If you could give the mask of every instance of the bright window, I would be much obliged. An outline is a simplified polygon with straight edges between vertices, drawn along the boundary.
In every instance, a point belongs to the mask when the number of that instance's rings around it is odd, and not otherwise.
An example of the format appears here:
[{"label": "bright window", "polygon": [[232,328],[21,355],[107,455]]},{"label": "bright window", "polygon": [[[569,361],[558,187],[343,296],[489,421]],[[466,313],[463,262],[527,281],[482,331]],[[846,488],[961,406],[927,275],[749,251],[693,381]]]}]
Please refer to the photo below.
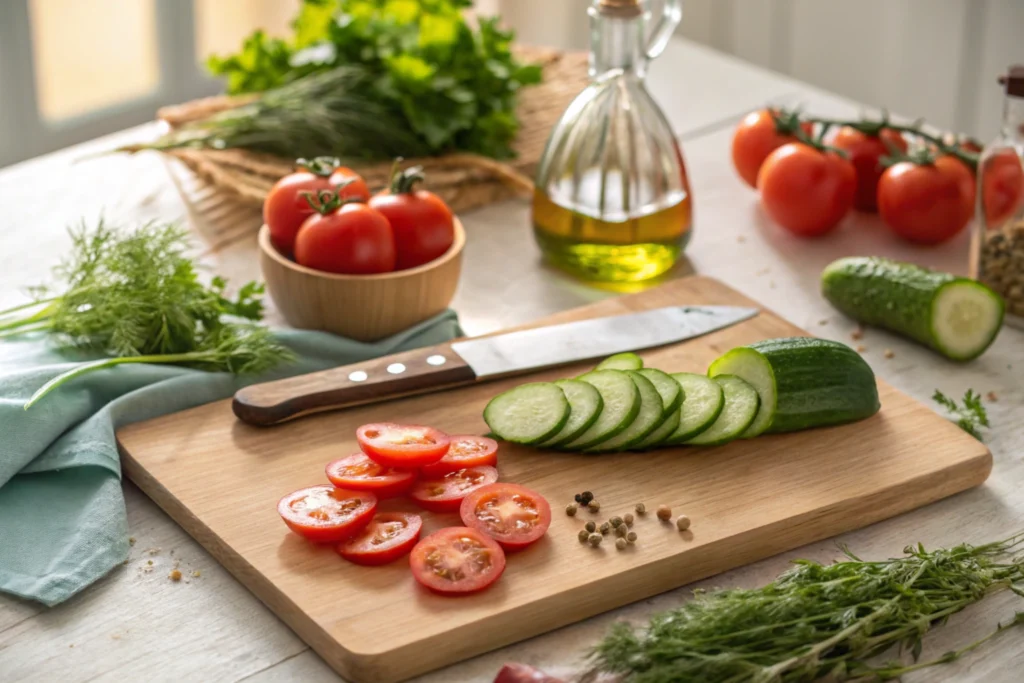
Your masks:
[{"label": "bright window", "polygon": [[300,0],[194,0],[195,14],[196,58],[202,64],[210,54],[222,55],[237,52],[244,39],[256,29],[261,29],[271,36],[282,37],[288,35],[290,21],[297,13]]}]

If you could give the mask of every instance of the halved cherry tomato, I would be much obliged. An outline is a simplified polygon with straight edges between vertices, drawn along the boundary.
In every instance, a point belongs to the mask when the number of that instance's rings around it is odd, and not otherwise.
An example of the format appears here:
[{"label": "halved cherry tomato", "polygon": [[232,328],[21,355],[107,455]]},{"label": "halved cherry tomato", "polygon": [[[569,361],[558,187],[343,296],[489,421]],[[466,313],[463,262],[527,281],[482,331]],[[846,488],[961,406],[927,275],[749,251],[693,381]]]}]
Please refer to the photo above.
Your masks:
[{"label": "halved cherry tomato", "polygon": [[416,470],[402,470],[385,467],[375,462],[361,452],[331,462],[326,467],[327,478],[337,487],[361,491],[371,491],[379,498],[387,498],[405,494],[410,490],[417,477]]},{"label": "halved cherry tomato", "polygon": [[419,539],[423,521],[419,515],[399,512],[385,512],[376,515],[364,530],[336,548],[338,553],[347,560],[356,564],[374,566],[386,564],[408,553]]},{"label": "halved cherry tomato", "polygon": [[[739,176],[750,186],[756,188],[759,170],[768,155],[776,149],[788,143],[798,141],[794,135],[787,133],[779,133],[777,124],[770,111],[766,109],[749,113],[737,127],[732,142],[732,159]],[[804,121],[799,127],[809,136],[813,133],[813,124]],[[776,111],[776,117],[781,114]],[[785,114],[780,115],[785,118]]]},{"label": "halved cherry tomato", "polygon": [[538,493],[519,485],[507,483],[495,483],[478,488],[467,495],[460,506],[460,517],[467,527],[474,528],[493,538],[507,551],[521,550],[537,540],[545,534],[551,522],[551,509],[545,498]]},{"label": "halved cherry tomato", "polygon": [[423,477],[435,477],[463,468],[482,466],[495,466],[497,462],[497,453],[498,445],[496,441],[487,437],[468,435],[450,437],[450,446],[446,455],[436,463],[422,467],[420,472]]},{"label": "halved cherry tomato", "polygon": [[410,556],[411,569],[416,580],[429,589],[438,593],[452,595],[472,593],[485,589],[494,583],[503,573],[506,563],[504,551],[494,540],[474,529],[463,527],[447,527],[421,540],[413,549]]},{"label": "halved cherry tomato", "polygon": [[386,216],[394,232],[396,247],[396,270],[411,268],[430,262],[446,253],[454,241],[454,218],[451,210],[443,200],[434,193],[415,187],[423,181],[422,167],[416,167],[401,171],[395,170],[388,190],[377,194],[369,200],[369,205]]},{"label": "halved cherry tomato", "polygon": [[278,505],[278,511],[289,528],[296,533],[316,543],[338,543],[361,531],[372,520],[377,504],[377,498],[373,493],[346,490],[326,485],[301,489],[283,497]]},{"label": "halved cherry tomato", "polygon": [[492,683],[565,683],[563,679],[552,677],[540,670],[530,666],[518,663],[506,663],[498,673]]},{"label": "halved cherry tomato", "polygon": [[435,478],[421,479],[413,486],[410,496],[417,504],[425,509],[436,512],[454,512],[459,510],[463,500],[469,493],[482,486],[496,482],[498,478],[498,472],[493,466],[479,466],[481,467],[465,468]]},{"label": "halved cherry tomato", "polygon": [[900,133],[888,128],[883,128],[877,136],[869,135],[848,126],[841,127],[832,142],[832,146],[846,151],[856,171],[857,181],[854,208],[867,212],[877,212],[877,190],[878,182],[885,169],[880,162],[882,158],[891,154],[891,148],[905,153],[909,145]]},{"label": "halved cherry tomato", "polygon": [[789,231],[801,236],[819,236],[835,228],[852,207],[856,186],[856,173],[851,162],[832,152],[824,152],[802,143],[790,143],[775,150],[765,160],[758,175],[758,187],[761,193],[761,203],[768,215],[777,223]]},{"label": "halved cherry tomato", "polygon": [[371,423],[358,428],[356,434],[360,449],[373,460],[381,465],[402,469],[416,468],[440,461],[449,450],[450,440],[448,435],[434,428],[415,425],[403,425],[391,423]]}]

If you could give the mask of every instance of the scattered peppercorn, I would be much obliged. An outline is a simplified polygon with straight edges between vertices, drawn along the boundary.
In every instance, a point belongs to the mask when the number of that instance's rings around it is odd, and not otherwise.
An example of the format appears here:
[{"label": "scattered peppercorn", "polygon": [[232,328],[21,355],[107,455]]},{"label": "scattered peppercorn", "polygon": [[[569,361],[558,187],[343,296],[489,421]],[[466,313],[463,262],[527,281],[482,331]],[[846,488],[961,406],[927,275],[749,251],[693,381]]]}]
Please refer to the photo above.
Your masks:
[{"label": "scattered peppercorn", "polygon": [[623,524],[623,519],[617,516],[613,516],[609,521],[612,526],[616,528]]},{"label": "scattered peppercorn", "polygon": [[616,548],[620,551],[625,550],[627,546],[627,542],[625,538],[618,538],[616,541]]},{"label": "scattered peppercorn", "polygon": [[602,535],[606,535],[610,532],[611,528],[610,524],[607,522],[605,522],[600,525],[600,532]]},{"label": "scattered peppercorn", "polygon": [[631,531],[627,534],[626,538],[627,542],[631,543],[635,543],[638,537],[636,533],[636,532]]},{"label": "scattered peppercorn", "polygon": [[642,515],[646,514],[646,508],[645,504],[641,502],[636,504],[635,508],[636,514]]},{"label": "scattered peppercorn", "polygon": [[600,503],[595,500],[591,500],[587,506],[590,512],[597,513],[600,509]]},{"label": "scattered peppercorn", "polygon": [[627,527],[632,527],[634,520],[634,515],[627,513],[623,519],[624,522]]},{"label": "scattered peppercorn", "polygon": [[894,357],[894,352],[890,349],[885,349],[883,353],[883,355],[886,359],[890,359]]},{"label": "scattered peppercorn", "polygon": [[867,347],[865,345],[861,344],[856,347],[856,351],[859,353],[864,353],[867,351]]},{"label": "scattered peppercorn", "polygon": [[578,507],[575,503],[571,503],[566,506],[565,511],[568,516],[575,516],[577,512]]},{"label": "scattered peppercorn", "polygon": [[684,531],[688,529],[691,525],[691,521],[689,517],[684,514],[678,516],[676,520],[676,525],[679,531]]},{"label": "scattered peppercorn", "polygon": [[591,546],[598,547],[601,543],[604,537],[600,534],[594,533],[589,535],[588,540]]},{"label": "scattered peppercorn", "polygon": [[585,529],[588,533],[592,533],[596,531],[596,523],[593,521],[588,521],[585,525]]},{"label": "scattered peppercorn", "polygon": [[669,521],[672,516],[671,508],[666,505],[660,505],[657,510],[657,516],[660,520],[665,521]]},{"label": "scattered peppercorn", "polygon": [[182,573],[179,570],[175,569],[168,574],[169,579],[176,582],[180,581],[182,577]]},{"label": "scattered peppercorn", "polygon": [[589,538],[590,532],[585,529],[581,529],[578,534],[578,538],[581,543],[587,542]]},{"label": "scattered peppercorn", "polygon": [[997,394],[993,391],[989,391],[986,396],[989,402],[997,402],[998,398]]},{"label": "scattered peppercorn", "polygon": [[862,339],[864,335],[864,330],[859,327],[852,331],[850,336],[853,340],[858,341]]},{"label": "scattered peppercorn", "polygon": [[626,537],[628,529],[625,524],[615,527],[615,532],[617,536],[622,537]]},{"label": "scattered peppercorn", "polygon": [[582,502],[582,495],[578,493],[574,495],[574,501],[579,504]]}]

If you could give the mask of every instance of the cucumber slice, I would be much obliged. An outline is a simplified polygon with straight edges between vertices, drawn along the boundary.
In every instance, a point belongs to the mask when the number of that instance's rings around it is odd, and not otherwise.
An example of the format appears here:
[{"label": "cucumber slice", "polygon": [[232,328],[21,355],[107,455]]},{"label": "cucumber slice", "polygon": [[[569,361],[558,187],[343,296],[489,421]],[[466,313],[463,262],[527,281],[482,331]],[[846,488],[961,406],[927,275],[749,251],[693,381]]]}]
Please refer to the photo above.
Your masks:
[{"label": "cucumber slice", "polygon": [[729,351],[710,365],[709,376],[727,374],[741,377],[757,390],[762,401],[756,420],[743,436],[749,438],[765,432],[779,433],[851,422],[869,417],[877,412],[880,406],[874,373],[860,355],[842,343],[823,339],[797,337],[767,340]]},{"label": "cucumber slice", "polygon": [[696,436],[707,429],[717,420],[724,406],[724,395],[721,385],[706,376],[689,373],[676,373],[671,375],[681,386],[685,394],[685,398],[680,408],[680,420],[675,431],[665,440],[664,444],[680,444]]},{"label": "cucumber slice", "polygon": [[681,410],[677,408],[669,414],[659,426],[640,442],[630,448],[633,450],[646,450],[663,444],[675,431],[680,423],[681,415]]},{"label": "cucumber slice", "polygon": [[740,437],[749,427],[757,415],[760,402],[758,392],[746,382],[738,377],[724,374],[712,378],[722,386],[724,397],[724,406],[720,415],[709,428],[686,442],[692,445],[720,445]]},{"label": "cucumber slice", "polygon": [[647,378],[656,388],[663,402],[665,416],[678,411],[685,397],[685,393],[679,383],[668,374],[660,370],[651,368],[647,368],[636,371]]},{"label": "cucumber slice", "polygon": [[535,444],[546,440],[559,432],[570,417],[570,405],[561,388],[552,383],[537,382],[525,384],[500,394],[490,401],[484,411],[484,419],[493,433],[505,441],[523,444]]},{"label": "cucumber slice", "polygon": [[603,401],[599,391],[592,385],[586,382],[572,379],[567,379],[554,382],[563,392],[570,405],[570,416],[560,431],[554,436],[538,445],[544,448],[554,447],[561,443],[572,441],[586,431],[597,419],[603,408]]},{"label": "cucumber slice", "polygon": [[607,358],[597,365],[595,370],[638,370],[643,368],[643,362],[641,358],[634,353],[627,352],[613,355]]},{"label": "cucumber slice", "polygon": [[573,440],[561,446],[569,450],[581,450],[606,440],[625,430],[633,421],[639,412],[641,403],[640,392],[635,382],[624,372],[612,370],[594,371],[585,374],[578,379],[593,385],[600,393],[604,404],[596,421],[581,435]]},{"label": "cucumber slice", "polygon": [[621,432],[586,449],[591,452],[606,452],[626,450],[643,439],[663,422],[665,415],[664,405],[660,395],[652,382],[636,371],[624,371],[636,385],[640,395],[641,404],[635,419]]}]

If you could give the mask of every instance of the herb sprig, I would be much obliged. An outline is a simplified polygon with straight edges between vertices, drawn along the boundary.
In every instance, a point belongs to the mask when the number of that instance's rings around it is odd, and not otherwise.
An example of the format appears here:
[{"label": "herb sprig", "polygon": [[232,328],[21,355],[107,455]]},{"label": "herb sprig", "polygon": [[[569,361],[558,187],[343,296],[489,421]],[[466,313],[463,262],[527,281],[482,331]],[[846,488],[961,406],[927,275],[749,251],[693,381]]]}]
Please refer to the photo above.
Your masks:
[{"label": "herb sprig", "polygon": [[979,427],[990,427],[986,409],[981,402],[981,396],[969,388],[963,398],[963,406],[959,405],[936,388],[932,399],[946,409],[956,419],[957,425],[977,439],[982,441],[982,437]]}]

